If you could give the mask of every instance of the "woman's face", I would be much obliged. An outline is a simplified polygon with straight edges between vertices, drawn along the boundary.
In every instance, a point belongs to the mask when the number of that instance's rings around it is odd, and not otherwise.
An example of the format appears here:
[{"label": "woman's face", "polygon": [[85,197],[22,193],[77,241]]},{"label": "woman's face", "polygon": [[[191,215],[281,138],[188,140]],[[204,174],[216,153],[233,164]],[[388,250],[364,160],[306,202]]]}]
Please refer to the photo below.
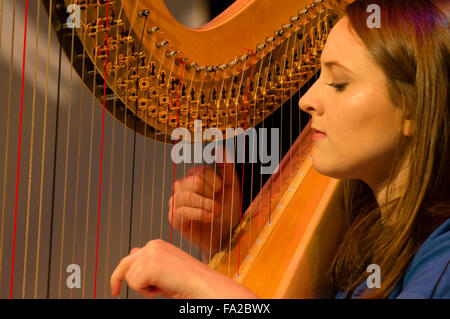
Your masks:
[{"label": "woman's face", "polygon": [[312,158],[313,166],[322,174],[341,179],[360,179],[372,186],[384,181],[387,176],[394,154],[396,144],[402,133],[401,110],[393,105],[388,94],[387,80],[382,70],[373,60],[361,40],[351,33],[346,16],[338,22],[329,35],[321,57],[321,76],[302,98],[299,102],[299,107],[304,111],[310,114],[312,118],[312,127],[326,133],[325,137],[314,141],[315,145]]}]

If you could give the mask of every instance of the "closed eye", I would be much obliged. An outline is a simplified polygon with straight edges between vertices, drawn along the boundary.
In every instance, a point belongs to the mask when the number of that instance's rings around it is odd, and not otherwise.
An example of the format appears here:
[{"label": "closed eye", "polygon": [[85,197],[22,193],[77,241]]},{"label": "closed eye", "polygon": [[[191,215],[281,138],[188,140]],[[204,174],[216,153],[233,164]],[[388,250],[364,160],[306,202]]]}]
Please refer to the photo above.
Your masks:
[{"label": "closed eye", "polygon": [[338,91],[340,92],[343,91],[348,84],[349,83],[326,83],[330,86],[334,88]]}]

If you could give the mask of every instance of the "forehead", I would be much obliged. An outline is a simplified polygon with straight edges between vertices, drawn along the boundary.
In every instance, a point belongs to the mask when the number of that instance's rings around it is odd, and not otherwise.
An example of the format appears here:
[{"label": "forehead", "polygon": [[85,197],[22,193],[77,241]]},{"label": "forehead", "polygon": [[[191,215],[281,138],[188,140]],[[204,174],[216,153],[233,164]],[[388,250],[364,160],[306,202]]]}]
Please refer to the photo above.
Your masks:
[{"label": "forehead", "polygon": [[321,58],[323,63],[330,61],[338,61],[346,66],[353,71],[357,71],[361,68],[370,64],[370,56],[362,41],[357,37],[355,32],[350,29],[348,18],[344,17],[334,26],[329,35],[325,44]]}]

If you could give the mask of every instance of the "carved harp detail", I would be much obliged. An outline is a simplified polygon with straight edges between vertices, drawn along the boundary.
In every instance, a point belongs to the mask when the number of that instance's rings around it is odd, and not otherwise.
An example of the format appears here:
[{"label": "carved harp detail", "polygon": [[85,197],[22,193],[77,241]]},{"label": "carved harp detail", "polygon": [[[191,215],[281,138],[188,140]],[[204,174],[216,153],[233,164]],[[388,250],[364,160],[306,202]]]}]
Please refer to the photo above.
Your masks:
[{"label": "carved harp detail", "polygon": [[[240,129],[255,127],[271,115],[305,85],[320,70],[320,56],[329,33],[350,0],[267,0],[238,0],[219,16],[200,28],[194,29],[182,25],[170,14],[163,0],[41,0],[39,5],[46,9],[54,32],[73,69],[77,72],[92,96],[122,124],[143,137],[173,145],[172,134],[176,128],[185,128],[194,133],[195,120],[201,120],[202,133],[209,128],[218,128],[225,136],[227,128]],[[211,256],[209,265],[253,290],[260,296],[266,298],[331,297],[333,292],[324,276],[343,231],[342,186],[339,181],[319,174],[312,166],[311,154],[313,150],[309,123],[284,157],[277,170],[264,185],[243,216],[238,226],[230,233],[228,245]],[[8,282],[10,256],[2,246],[0,275],[2,282]],[[44,297],[44,284],[38,282],[36,269],[36,280],[31,293],[22,292],[22,297]],[[79,10],[79,27],[73,27],[73,3]],[[2,219],[2,232],[10,217],[6,218],[5,200],[3,198]],[[5,146],[5,173],[10,156]],[[6,178],[4,173],[2,191],[6,197]],[[5,28],[0,19],[0,41]],[[59,279],[65,281],[63,270],[59,269]],[[6,234],[2,233],[2,245],[6,245]],[[8,128],[2,129],[9,133],[9,109],[8,105]],[[59,283],[59,293],[60,297],[63,284]],[[40,161],[33,168],[39,170]],[[69,249],[76,250],[74,243]],[[40,46],[47,40],[42,38]]]},{"label": "carved harp detail", "polygon": [[[182,25],[173,18],[162,0],[150,1],[108,1],[86,1],[78,2],[81,9],[81,28],[76,29],[75,57],[81,62],[84,53],[89,63],[74,65],[80,75],[85,71],[85,83],[92,83],[91,76],[96,75],[99,79],[95,94],[102,103],[106,58],[107,107],[112,111],[113,99],[118,99],[124,113],[137,114],[137,132],[168,143],[172,143],[171,134],[175,127],[184,127],[194,131],[194,119],[202,119],[203,128],[218,127],[225,134],[225,128],[254,127],[279,107],[313,76],[320,66],[319,57],[328,33],[336,21],[338,13],[345,1],[315,1],[311,4],[307,1],[281,1],[275,4],[270,1],[237,1],[218,17],[199,29],[192,29]],[[58,25],[62,21],[67,40],[65,49],[69,55],[72,49],[70,38],[72,31],[65,22],[70,17],[65,9],[59,8],[59,19],[53,22]],[[124,115],[119,112],[115,116],[123,121]],[[63,3],[68,6],[73,1],[67,0]],[[142,14],[148,9],[148,19]]]}]

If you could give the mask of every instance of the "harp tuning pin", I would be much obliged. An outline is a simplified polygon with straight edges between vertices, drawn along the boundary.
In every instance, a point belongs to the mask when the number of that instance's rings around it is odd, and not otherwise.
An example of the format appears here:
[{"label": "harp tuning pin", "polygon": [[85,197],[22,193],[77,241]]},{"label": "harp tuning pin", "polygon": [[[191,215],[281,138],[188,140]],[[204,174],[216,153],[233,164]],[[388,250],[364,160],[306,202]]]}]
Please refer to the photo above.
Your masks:
[{"label": "harp tuning pin", "polygon": [[288,24],[283,24],[282,27],[283,30],[288,30],[288,29],[292,28],[292,24],[290,23]]},{"label": "harp tuning pin", "polygon": [[185,66],[187,70],[193,69],[195,70],[197,68],[198,64],[194,62],[190,62],[192,63],[185,64],[187,65]]},{"label": "harp tuning pin", "polygon": [[278,30],[274,32],[274,35],[277,36],[282,36],[286,33],[285,32],[284,30]]},{"label": "harp tuning pin", "polygon": [[197,67],[196,70],[197,72],[206,71],[208,70],[208,67],[206,66],[200,66],[202,67]]},{"label": "harp tuning pin", "polygon": [[293,16],[291,17],[290,18],[290,22],[293,23],[298,21],[299,20],[299,16]]},{"label": "harp tuning pin", "polygon": [[155,26],[156,27],[151,27],[147,28],[147,33],[155,33],[159,31],[159,27]]},{"label": "harp tuning pin", "polygon": [[138,11],[138,16],[141,17],[148,17],[150,15],[150,11],[146,9],[144,10],[142,10]]},{"label": "harp tuning pin", "polygon": [[218,67],[217,69],[217,66],[208,66],[207,69],[208,72],[213,72],[217,71]]},{"label": "harp tuning pin", "polygon": [[260,51],[265,49],[266,48],[266,44],[258,44],[256,47],[257,50],[261,50]]},{"label": "harp tuning pin", "polygon": [[160,48],[164,46],[168,45],[168,41],[159,41],[161,42],[157,42],[156,45],[157,48]]},{"label": "harp tuning pin", "polygon": [[244,61],[248,60],[248,55],[241,55],[243,56],[239,56],[239,58],[238,58],[240,62],[244,62]]},{"label": "harp tuning pin", "polygon": [[186,64],[188,59],[185,57],[181,58],[179,58],[175,60],[176,64],[180,64],[180,63],[184,65]]},{"label": "harp tuning pin", "polygon": [[308,9],[302,9],[304,10],[299,10],[298,12],[298,16],[302,16],[308,14]]},{"label": "harp tuning pin", "polygon": [[234,60],[229,62],[229,66],[233,67],[237,65],[239,61],[238,60]]},{"label": "harp tuning pin", "polygon": [[307,4],[305,6],[306,11],[307,9],[308,11],[311,7],[311,5]]},{"label": "harp tuning pin", "polygon": [[166,57],[173,57],[177,55],[178,53],[178,51],[169,51],[171,52],[167,52],[165,53]]},{"label": "harp tuning pin", "polygon": [[270,44],[274,42],[275,40],[275,38],[273,37],[268,37],[265,39],[266,43]]},{"label": "harp tuning pin", "polygon": [[313,3],[317,5],[318,4],[322,3],[324,1],[322,0],[314,0]]},{"label": "harp tuning pin", "polygon": [[218,69],[222,71],[226,70],[228,68],[228,64],[222,64],[218,66]]}]

